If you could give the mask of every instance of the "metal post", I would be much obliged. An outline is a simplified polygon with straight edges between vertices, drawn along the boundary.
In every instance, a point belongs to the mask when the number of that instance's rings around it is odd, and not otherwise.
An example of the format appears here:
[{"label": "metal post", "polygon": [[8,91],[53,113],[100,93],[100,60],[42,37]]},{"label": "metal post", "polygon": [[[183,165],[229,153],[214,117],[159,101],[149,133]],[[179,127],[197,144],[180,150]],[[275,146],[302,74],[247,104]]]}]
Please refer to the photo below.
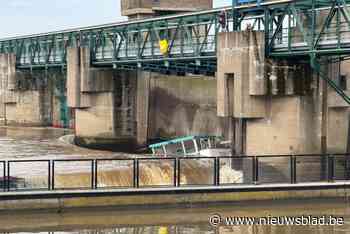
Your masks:
[{"label": "metal post", "polygon": [[136,184],[136,159],[133,159],[133,187],[136,188],[137,187]]},{"label": "metal post", "polygon": [[236,10],[235,9],[236,5],[237,7],[237,0],[232,0],[232,10],[233,26],[233,32],[238,30],[238,15]]},{"label": "metal post", "polygon": [[181,158],[178,158],[177,173],[177,186],[180,187],[181,185]]},{"label": "metal post", "polygon": [[334,180],[334,163],[335,157],[331,155],[328,155],[328,182],[333,182]]},{"label": "metal post", "polygon": [[217,186],[217,158],[215,158],[217,157],[213,158],[214,163],[213,172],[213,185],[216,186]]},{"label": "metal post", "polygon": [[10,191],[10,162],[7,162],[7,174],[6,181],[7,187],[7,191]]},{"label": "metal post", "polygon": [[94,166],[94,160],[91,160],[91,189],[94,189],[94,184],[95,178],[94,177],[95,173]]},{"label": "metal post", "polygon": [[216,168],[217,166],[216,171],[216,185],[219,186],[220,184],[220,158],[218,157],[216,157]]},{"label": "metal post", "polygon": [[136,188],[139,188],[139,159],[136,159]]},{"label": "metal post", "polygon": [[[349,158],[350,156],[348,152],[345,157],[345,179],[348,180],[350,179],[350,158]],[[349,128],[350,130],[350,126],[349,124]]]},{"label": "metal post", "polygon": [[297,182],[297,160],[296,156],[292,156],[293,160],[293,184],[296,184]]},{"label": "metal post", "polygon": [[48,161],[48,190],[51,190],[51,163],[52,162]]},{"label": "metal post", "polygon": [[258,183],[259,179],[259,161],[258,159],[260,158],[256,157],[255,158],[255,181],[254,181],[256,185]]},{"label": "metal post", "polygon": [[173,176],[173,183],[174,187],[177,187],[177,162],[178,164],[177,159],[176,157],[174,160],[174,169],[173,173],[174,171]]},{"label": "metal post", "polygon": [[5,193],[6,189],[6,162],[3,162],[3,190]]},{"label": "metal post", "polygon": [[55,190],[55,162],[53,159],[52,164],[52,184],[51,182],[52,186],[52,190]]},{"label": "metal post", "polygon": [[255,177],[255,171],[256,173],[255,168],[255,160],[256,159],[252,158],[252,183],[254,183]]},{"label": "metal post", "polygon": [[294,166],[294,156],[290,156],[290,180],[291,184],[294,184],[295,180],[294,181],[295,176],[294,171],[295,173]]},{"label": "metal post", "polygon": [[97,189],[98,187],[98,161],[96,158],[95,163],[94,167],[95,165],[95,171],[94,169],[95,175],[95,187],[93,188]]}]

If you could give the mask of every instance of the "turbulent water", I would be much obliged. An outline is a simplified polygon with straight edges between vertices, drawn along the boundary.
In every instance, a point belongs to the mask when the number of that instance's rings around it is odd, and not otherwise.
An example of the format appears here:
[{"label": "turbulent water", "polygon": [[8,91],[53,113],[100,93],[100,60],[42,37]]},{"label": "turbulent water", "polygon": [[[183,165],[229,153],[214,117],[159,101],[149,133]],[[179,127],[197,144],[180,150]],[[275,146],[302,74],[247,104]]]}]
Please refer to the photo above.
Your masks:
[{"label": "turbulent water", "polygon": [[[99,233],[154,234],[195,234],[227,233],[248,234],[265,234],[269,233],[284,234],[350,233],[350,226],[348,221],[350,217],[350,208],[347,201],[341,200],[334,201],[326,200],[302,202],[275,202],[260,204],[237,204],[215,205],[203,208],[159,209],[152,208],[147,210],[141,209],[135,209],[131,211],[115,210],[87,210],[56,214],[48,213],[20,214],[0,214],[0,233]],[[106,159],[99,162],[98,167],[98,187],[106,187],[131,186],[133,176],[132,161],[125,161],[109,160],[137,156],[84,149],[63,142],[58,138],[68,133],[61,130],[43,129],[0,128],[0,156],[2,160],[51,159],[84,159],[91,158]],[[214,214],[219,214],[223,217],[234,216],[260,217],[264,216],[333,215],[345,217],[345,225],[339,226],[234,226],[223,226],[216,228],[209,225],[208,218]],[[57,188],[78,187],[83,188],[91,185],[91,162],[58,162],[55,166],[55,184]],[[174,178],[173,161],[169,160],[161,162],[148,160],[140,162],[140,186],[161,185],[172,185]],[[213,184],[213,161],[209,159],[200,161],[188,160],[181,165],[181,184]],[[11,164],[11,175],[25,179],[25,187],[30,188],[44,188],[47,184],[47,162],[29,163],[17,163]],[[222,160],[220,166],[220,179],[221,183],[230,182],[242,182],[242,173],[231,169],[230,160]],[[281,179],[282,175],[276,175],[275,179]]]},{"label": "turbulent water", "polygon": [[[68,133],[62,130],[50,129],[0,128],[0,158],[3,160],[13,160],[17,162],[11,162],[10,167],[10,175],[24,180],[24,184],[19,184],[20,189],[38,189],[47,188],[49,171],[48,166],[48,162],[44,161],[40,162],[18,162],[19,160],[76,159],[99,159],[97,168],[98,188],[109,187],[131,187],[133,184],[133,160],[120,161],[116,159],[121,159],[139,157],[138,155],[130,155],[119,153],[113,153],[106,151],[89,150],[72,145],[60,140],[61,136]],[[91,161],[78,161],[74,162],[60,161],[55,161],[55,188],[89,188],[91,185]],[[139,182],[140,186],[165,186],[174,184],[174,160],[157,161],[153,160],[142,160],[139,166]],[[213,184],[214,180],[214,161],[210,159],[203,160],[189,160],[181,163],[181,176],[180,183],[183,185],[204,185]],[[223,160],[221,163],[221,172],[220,179],[222,183],[229,182],[238,182],[243,179],[241,174],[231,169],[229,160]],[[3,164],[0,163],[0,174],[3,170]]]},{"label": "turbulent water", "polygon": [[62,136],[70,133],[70,132],[58,129],[22,128],[0,128],[0,160],[12,160],[19,159],[17,160],[32,159],[57,159],[82,158],[92,156],[100,157],[107,156],[116,156],[121,154],[113,154],[109,152],[88,150],[79,147],[73,146],[59,139]]}]

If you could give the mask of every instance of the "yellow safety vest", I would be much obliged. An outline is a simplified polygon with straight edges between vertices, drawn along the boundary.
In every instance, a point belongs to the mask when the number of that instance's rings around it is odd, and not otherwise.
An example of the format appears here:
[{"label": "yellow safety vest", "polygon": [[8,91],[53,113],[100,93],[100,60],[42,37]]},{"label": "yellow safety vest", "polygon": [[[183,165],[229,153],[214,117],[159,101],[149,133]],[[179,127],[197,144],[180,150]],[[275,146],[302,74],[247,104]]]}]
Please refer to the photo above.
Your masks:
[{"label": "yellow safety vest", "polygon": [[164,55],[168,53],[168,46],[169,48],[168,40],[164,39],[163,39],[159,41],[160,52]]},{"label": "yellow safety vest", "polygon": [[160,227],[158,231],[158,234],[168,234],[168,228],[166,227]]}]

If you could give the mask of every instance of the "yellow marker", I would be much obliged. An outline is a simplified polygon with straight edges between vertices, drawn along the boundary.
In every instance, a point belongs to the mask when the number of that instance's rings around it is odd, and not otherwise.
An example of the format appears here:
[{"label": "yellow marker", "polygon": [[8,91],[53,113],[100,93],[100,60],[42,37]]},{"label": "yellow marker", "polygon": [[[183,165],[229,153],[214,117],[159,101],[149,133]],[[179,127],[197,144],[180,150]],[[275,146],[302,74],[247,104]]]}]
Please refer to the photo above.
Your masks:
[{"label": "yellow marker", "polygon": [[164,55],[168,53],[168,49],[169,45],[168,44],[168,40],[164,39],[162,40],[160,40],[159,43],[160,48],[160,52]]},{"label": "yellow marker", "polygon": [[160,227],[158,233],[159,234],[168,234],[168,228],[166,227]]}]

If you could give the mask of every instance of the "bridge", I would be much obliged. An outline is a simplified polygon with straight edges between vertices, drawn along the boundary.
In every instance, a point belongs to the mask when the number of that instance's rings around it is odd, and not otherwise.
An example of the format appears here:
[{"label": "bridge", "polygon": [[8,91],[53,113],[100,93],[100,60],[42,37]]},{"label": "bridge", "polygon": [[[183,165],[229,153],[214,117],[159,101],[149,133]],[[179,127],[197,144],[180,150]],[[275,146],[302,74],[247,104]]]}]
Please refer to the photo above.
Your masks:
[{"label": "bridge", "polygon": [[[341,84],[339,77],[350,72],[347,62],[350,52],[350,0],[270,0],[265,1],[251,1],[222,8],[143,19],[4,39],[0,40],[0,65],[9,68],[0,70],[0,78],[5,82],[0,93],[3,97],[0,109],[0,114],[15,123],[20,119],[27,124],[28,102],[21,103],[20,97],[35,93],[39,97],[34,108],[36,115],[33,122],[41,124],[45,118],[53,113],[47,106],[55,107],[53,101],[45,103],[46,97],[37,86],[37,80],[61,81],[60,88],[45,87],[47,92],[60,93],[61,120],[68,119],[69,107],[76,116],[77,135],[90,140],[101,139],[110,144],[109,138],[137,138],[138,144],[144,144],[152,137],[159,137],[164,131],[169,136],[216,131],[221,123],[218,116],[235,123],[230,125],[231,130],[239,132],[242,141],[237,148],[246,147],[243,138],[251,137],[255,147],[260,149],[279,138],[278,150],[266,148],[270,153],[293,153],[304,144],[309,146],[308,139],[316,139],[315,148],[319,143],[315,136],[324,137],[335,129],[344,129],[344,135],[334,134],[330,141],[339,137],[335,145],[346,140],[345,134],[348,120],[347,108],[350,103],[350,85]],[[315,135],[305,137],[302,126],[307,122],[303,120],[321,121],[314,129]],[[267,133],[269,128],[274,139],[269,142],[256,141],[255,137]],[[287,131],[294,132],[294,136],[275,130],[286,123],[285,127],[298,126]],[[259,122],[260,119],[268,118],[269,114],[282,113],[271,121]],[[329,91],[317,77],[324,79],[335,91]],[[284,106],[297,106],[298,110],[279,110]],[[246,43],[243,39],[247,31],[253,43]],[[327,110],[332,119],[339,118],[333,123],[328,125]],[[320,150],[308,151],[306,147],[297,152],[314,153]],[[183,76],[172,79],[168,79],[169,74]],[[245,55],[244,59],[236,61],[234,57]],[[199,79],[191,74],[208,75]],[[278,120],[286,115],[291,116],[288,120]],[[227,45],[222,45],[225,37],[229,38]],[[98,125],[94,130],[87,122]],[[220,134],[228,128],[220,126]],[[330,68],[332,64],[339,65],[337,69]],[[259,50],[259,56],[253,54],[254,50]],[[277,105],[285,100],[290,103]],[[329,144],[322,138],[322,145]],[[343,75],[339,66],[343,66]]]},{"label": "bridge", "polygon": [[[11,38],[0,40],[0,53],[15,53],[17,57],[17,68],[37,68],[60,67],[66,66],[67,47],[77,45],[90,47],[93,66],[112,66],[119,69],[139,69],[155,71],[165,71],[169,70],[190,72],[211,73],[216,72],[216,63],[217,35],[222,31],[243,30],[250,25],[255,30],[265,30],[266,56],[273,57],[284,57],[333,55],[346,56],[350,51],[350,36],[349,27],[350,13],[347,5],[350,1],[340,0],[329,1],[321,0],[305,0],[301,1],[286,0],[266,1],[260,4],[255,3],[185,14],[110,24]],[[168,41],[168,50],[165,54],[160,52],[159,41],[164,39]],[[227,27],[223,26],[220,18],[223,11],[226,12]]]}]

